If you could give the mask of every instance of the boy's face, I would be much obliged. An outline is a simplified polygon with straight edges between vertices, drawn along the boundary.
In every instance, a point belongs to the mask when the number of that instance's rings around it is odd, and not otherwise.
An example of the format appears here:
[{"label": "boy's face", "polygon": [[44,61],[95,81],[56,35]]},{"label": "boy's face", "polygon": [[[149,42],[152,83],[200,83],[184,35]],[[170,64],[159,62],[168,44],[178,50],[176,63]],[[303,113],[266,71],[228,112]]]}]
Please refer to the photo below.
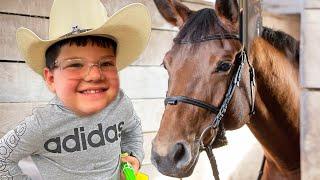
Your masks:
[{"label": "boy's face", "polygon": [[[119,79],[116,64],[116,59],[113,48],[109,48],[99,47],[88,42],[87,45],[83,47],[74,45],[67,44],[61,47],[60,52],[57,58],[57,65],[58,67],[51,71],[47,68],[44,69],[44,78],[50,90],[55,93],[67,108],[79,115],[84,116],[93,114],[100,111],[111,103],[116,97],[119,91]],[[98,65],[100,61],[100,70]],[[72,64],[67,64],[72,61]]]}]

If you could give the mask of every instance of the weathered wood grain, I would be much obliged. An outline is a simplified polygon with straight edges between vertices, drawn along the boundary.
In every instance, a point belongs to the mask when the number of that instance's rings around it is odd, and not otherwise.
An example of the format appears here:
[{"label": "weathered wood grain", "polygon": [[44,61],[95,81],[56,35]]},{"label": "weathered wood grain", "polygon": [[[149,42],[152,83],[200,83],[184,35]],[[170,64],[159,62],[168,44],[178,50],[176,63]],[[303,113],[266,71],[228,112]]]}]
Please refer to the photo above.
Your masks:
[{"label": "weathered wood grain", "polygon": [[320,9],[320,1],[318,0],[305,0],[304,3],[304,8],[308,9],[312,8],[310,9],[316,9],[314,8]]},{"label": "weathered wood grain", "polygon": [[0,60],[21,60],[21,57],[18,51],[15,34],[18,27],[25,27],[30,29],[35,32],[38,36],[42,38],[46,38],[48,22],[46,19],[37,18],[12,15],[0,14],[0,46],[1,44],[0,53]]},{"label": "weathered wood grain", "polygon": [[121,86],[130,98],[164,98],[166,94],[168,82],[168,75],[166,70],[162,67],[150,67],[136,66],[132,66],[121,71],[120,74],[120,78]]},{"label": "weathered wood grain", "polygon": [[320,79],[318,75],[320,71],[320,60],[319,62],[320,56],[319,51],[317,50],[320,45],[320,23],[319,19],[320,15],[320,10],[310,9],[304,10],[302,22],[303,23],[302,30],[302,39],[303,37],[302,44],[303,49],[301,52],[300,73],[300,77],[301,83],[303,87],[314,88],[320,88]]},{"label": "weathered wood grain", "polygon": [[264,11],[270,12],[276,14],[298,14],[301,12],[303,4],[303,1],[301,0],[280,0],[282,1],[276,0],[262,0],[263,7]]},{"label": "weathered wood grain", "polygon": [[300,15],[298,14],[289,15],[281,14],[274,14],[266,12],[264,12],[262,13],[263,19],[263,25],[267,27],[271,28],[275,30],[280,30],[292,36],[296,39],[299,40],[300,38]]},{"label": "weathered wood grain", "polygon": [[153,65],[159,66],[162,62],[166,52],[170,49],[173,43],[173,39],[176,35],[176,32],[170,31],[152,30],[151,35],[149,43],[147,47],[139,59],[134,63],[132,64],[137,65]]},{"label": "weathered wood grain", "polygon": [[319,149],[320,139],[319,141],[320,133],[319,129],[320,127],[320,118],[319,114],[320,110],[320,91],[308,91],[306,90],[302,92],[301,99],[301,119],[300,123],[301,131],[301,157],[302,179],[305,180],[315,180],[319,179],[320,175],[320,170],[319,172],[320,164],[320,153]]},{"label": "weathered wood grain", "polygon": [[1,4],[0,8],[0,12],[14,13],[19,14],[33,15],[38,16],[49,16],[50,11],[53,0],[0,0],[0,4]]},{"label": "weathered wood grain", "polygon": [[[47,101],[52,98],[53,95],[48,91],[42,77],[35,73],[23,63],[0,63],[0,102],[26,102]],[[165,97],[165,93],[167,88],[167,73],[164,68],[160,67],[146,67],[132,66],[126,68],[120,72],[120,79],[121,87],[126,93],[129,97],[134,99],[141,98],[161,98]]]}]

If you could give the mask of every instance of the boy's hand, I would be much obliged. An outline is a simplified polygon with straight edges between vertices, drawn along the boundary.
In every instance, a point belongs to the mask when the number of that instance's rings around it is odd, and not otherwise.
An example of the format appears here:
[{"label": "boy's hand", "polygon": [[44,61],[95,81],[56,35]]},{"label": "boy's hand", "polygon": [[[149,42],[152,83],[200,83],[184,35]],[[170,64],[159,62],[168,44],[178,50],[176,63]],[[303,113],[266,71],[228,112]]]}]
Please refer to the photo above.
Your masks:
[{"label": "boy's hand", "polygon": [[127,162],[129,163],[133,166],[135,173],[137,173],[139,169],[140,165],[140,164],[137,158],[132,156],[124,156],[126,157],[121,157],[121,161],[123,162]]}]

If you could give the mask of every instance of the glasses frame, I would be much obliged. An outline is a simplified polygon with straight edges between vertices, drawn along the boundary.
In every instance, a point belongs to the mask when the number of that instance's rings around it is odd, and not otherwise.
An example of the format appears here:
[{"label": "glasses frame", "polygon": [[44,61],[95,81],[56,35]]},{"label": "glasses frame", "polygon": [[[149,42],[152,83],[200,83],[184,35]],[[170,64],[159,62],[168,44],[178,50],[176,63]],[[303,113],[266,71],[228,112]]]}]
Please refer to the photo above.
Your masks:
[{"label": "glasses frame", "polygon": [[[109,69],[110,71],[110,67],[115,67],[116,70],[116,63],[113,63],[114,61],[107,58],[103,58],[101,59],[96,63],[91,63],[83,59],[79,58],[74,58],[72,59],[68,59],[60,61],[58,59],[54,61],[54,69],[56,68],[65,73],[69,73],[69,75],[67,75],[65,76],[70,78],[68,79],[82,79],[86,78],[89,74],[92,68],[92,67],[96,66],[99,70],[100,78],[104,78],[103,73],[108,71]],[[77,69],[72,70],[75,72],[68,71],[70,72],[68,72],[66,71],[61,64],[62,64],[69,61],[74,61],[76,60],[80,60],[77,62],[82,62],[83,65],[82,69],[78,69],[78,73],[77,71],[76,73]],[[106,69],[103,69],[102,64],[107,62],[111,65],[109,66],[107,66]],[[73,75],[70,74],[74,73]],[[70,68],[72,68],[71,66]]]}]

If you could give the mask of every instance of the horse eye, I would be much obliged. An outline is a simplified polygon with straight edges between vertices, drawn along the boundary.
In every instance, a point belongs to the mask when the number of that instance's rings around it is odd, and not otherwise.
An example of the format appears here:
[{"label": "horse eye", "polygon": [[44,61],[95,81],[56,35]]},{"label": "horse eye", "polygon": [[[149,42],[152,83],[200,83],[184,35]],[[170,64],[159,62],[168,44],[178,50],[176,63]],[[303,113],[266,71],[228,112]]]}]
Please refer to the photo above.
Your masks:
[{"label": "horse eye", "polygon": [[163,61],[160,65],[161,66],[165,69],[167,70],[166,66],[165,65]]},{"label": "horse eye", "polygon": [[221,71],[225,72],[229,70],[230,70],[230,69],[232,66],[233,65],[229,62],[223,61],[225,62],[220,62],[217,67],[216,70],[216,72],[221,72]]}]

